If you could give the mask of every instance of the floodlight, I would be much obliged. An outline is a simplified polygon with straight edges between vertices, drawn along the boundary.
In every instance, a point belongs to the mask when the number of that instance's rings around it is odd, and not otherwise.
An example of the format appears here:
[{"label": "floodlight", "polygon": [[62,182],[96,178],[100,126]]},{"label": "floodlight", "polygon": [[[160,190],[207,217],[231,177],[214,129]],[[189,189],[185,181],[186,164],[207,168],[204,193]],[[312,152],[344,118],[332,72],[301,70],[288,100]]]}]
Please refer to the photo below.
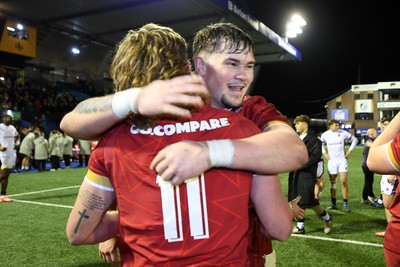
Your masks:
[{"label": "floodlight", "polygon": [[305,26],[306,24],[306,22],[300,15],[296,14],[292,16],[291,21],[297,25],[301,27]]},{"label": "floodlight", "polygon": [[288,38],[295,38],[297,35],[302,33],[303,31],[301,27],[305,26],[306,24],[306,22],[300,15],[296,14],[292,16],[290,20],[287,24],[286,27],[286,31],[284,37],[287,42],[288,40]]},{"label": "floodlight", "polygon": [[72,53],[76,55],[80,54],[80,49],[76,47],[73,47],[71,50]]}]

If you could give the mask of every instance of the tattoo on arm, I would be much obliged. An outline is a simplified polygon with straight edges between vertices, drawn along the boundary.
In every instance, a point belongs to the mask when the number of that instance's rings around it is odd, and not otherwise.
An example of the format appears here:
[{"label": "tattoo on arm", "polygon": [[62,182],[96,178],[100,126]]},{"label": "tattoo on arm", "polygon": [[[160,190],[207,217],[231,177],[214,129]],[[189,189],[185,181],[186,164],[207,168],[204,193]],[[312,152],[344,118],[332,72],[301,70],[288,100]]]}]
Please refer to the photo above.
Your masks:
[{"label": "tattoo on arm", "polygon": [[81,197],[82,202],[85,207],[83,211],[78,211],[79,217],[80,217],[76,225],[74,232],[76,234],[84,218],[85,219],[89,219],[91,217],[90,216],[86,214],[87,210],[93,211],[94,210],[99,210],[103,211],[106,210],[105,205],[105,200],[100,196],[90,192],[91,191],[85,190],[80,192],[79,197],[80,199]]},{"label": "tattoo on arm", "polygon": [[86,211],[86,209],[84,209],[83,212],[78,211],[78,213],[80,216],[80,217],[76,225],[74,232],[76,234],[78,231],[78,229],[83,219],[84,218],[88,219],[90,217],[87,215],[85,215]]},{"label": "tattoo on arm", "polygon": [[77,113],[82,114],[93,113],[97,112],[102,111],[112,110],[112,95],[108,95],[110,96],[101,97],[91,98],[79,103],[74,110]]}]

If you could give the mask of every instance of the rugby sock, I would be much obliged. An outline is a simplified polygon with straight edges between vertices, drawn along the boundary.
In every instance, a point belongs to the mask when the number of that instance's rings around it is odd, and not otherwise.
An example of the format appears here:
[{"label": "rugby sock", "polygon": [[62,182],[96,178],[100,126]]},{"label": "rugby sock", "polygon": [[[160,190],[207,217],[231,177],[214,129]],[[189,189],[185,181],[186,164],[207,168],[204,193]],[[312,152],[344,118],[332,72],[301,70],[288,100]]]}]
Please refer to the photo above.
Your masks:
[{"label": "rugby sock", "polygon": [[326,211],[325,209],[323,212],[323,213],[320,214],[320,217],[325,221],[329,221],[330,220],[330,216]]},{"label": "rugby sock", "polygon": [[304,220],[302,221],[298,221],[297,224],[297,228],[301,230],[304,229]]}]

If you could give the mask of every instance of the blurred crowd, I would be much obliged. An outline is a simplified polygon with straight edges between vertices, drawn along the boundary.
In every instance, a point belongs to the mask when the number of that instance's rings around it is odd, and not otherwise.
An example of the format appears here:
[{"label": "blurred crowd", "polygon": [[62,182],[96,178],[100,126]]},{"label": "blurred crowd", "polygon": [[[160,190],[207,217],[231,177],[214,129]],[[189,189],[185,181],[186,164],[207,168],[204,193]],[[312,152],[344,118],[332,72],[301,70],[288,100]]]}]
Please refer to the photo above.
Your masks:
[{"label": "blurred crowd", "polygon": [[0,82],[0,111],[3,115],[7,113],[13,117],[13,124],[18,132],[19,136],[15,143],[15,148],[17,152],[17,157],[14,171],[20,172],[35,169],[39,171],[46,170],[46,164],[50,163],[50,170],[56,170],[60,168],[60,161],[65,168],[69,168],[73,160],[79,161],[79,166],[85,166],[91,151],[91,141],[75,140],[70,137],[63,134],[59,129],[59,122],[63,115],[74,108],[81,100],[95,94],[89,85],[75,85],[59,82],[52,85],[44,79],[39,80],[19,78],[6,74],[4,78]]}]

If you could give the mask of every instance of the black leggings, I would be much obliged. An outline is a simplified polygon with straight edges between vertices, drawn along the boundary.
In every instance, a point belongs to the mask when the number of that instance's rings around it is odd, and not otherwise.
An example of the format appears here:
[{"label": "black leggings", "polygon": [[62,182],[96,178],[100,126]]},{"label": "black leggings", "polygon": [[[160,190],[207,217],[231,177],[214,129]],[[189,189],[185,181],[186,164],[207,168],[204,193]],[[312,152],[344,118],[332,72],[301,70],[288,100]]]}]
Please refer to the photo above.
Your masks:
[{"label": "black leggings", "polygon": [[372,171],[370,171],[368,167],[361,166],[364,173],[364,185],[362,193],[362,196],[363,200],[367,200],[369,196],[375,198],[375,196],[373,192],[374,174]]},{"label": "black leggings", "polygon": [[60,168],[60,160],[58,156],[53,155],[50,157],[51,167],[52,169],[56,169],[56,170]]}]

